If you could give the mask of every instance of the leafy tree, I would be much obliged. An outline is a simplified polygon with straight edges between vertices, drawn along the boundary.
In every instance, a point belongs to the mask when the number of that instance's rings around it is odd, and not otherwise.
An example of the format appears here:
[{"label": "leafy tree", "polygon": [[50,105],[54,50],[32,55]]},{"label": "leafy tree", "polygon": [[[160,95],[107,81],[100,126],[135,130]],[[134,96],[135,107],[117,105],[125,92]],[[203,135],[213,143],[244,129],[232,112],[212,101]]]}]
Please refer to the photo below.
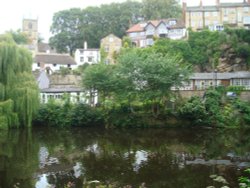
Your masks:
[{"label": "leafy tree", "polygon": [[54,35],[50,40],[49,42],[52,47],[56,48],[59,53],[65,52],[69,52],[72,56],[75,49],[81,47],[83,44],[83,40],[81,32],[81,28],[83,27],[82,21],[82,17],[83,15],[81,9],[75,8],[68,10],[64,10],[56,13],[53,17],[53,22],[51,27],[51,31]]},{"label": "leafy tree", "polygon": [[5,128],[18,126],[19,124],[23,126],[31,126],[32,119],[38,107],[39,101],[38,97],[39,93],[37,85],[33,76],[31,72],[32,58],[30,53],[25,49],[18,47],[14,41],[10,36],[2,35],[0,38],[0,91],[0,127],[5,127]]},{"label": "leafy tree", "polygon": [[16,43],[19,44],[28,44],[30,39],[29,39],[28,35],[24,33],[20,30],[20,29],[16,31],[11,30],[6,32],[6,34],[12,35],[11,36]]},{"label": "leafy tree", "polygon": [[88,41],[88,46],[94,48],[99,47],[101,39],[111,33],[113,33],[119,37],[125,36],[127,30],[131,24],[137,23],[141,17],[140,13],[141,7],[141,3],[132,1],[128,1],[123,3],[114,3],[107,5],[102,5],[99,7],[88,7],[82,10],[80,9],[76,9],[64,10],[56,13],[53,17],[53,23],[51,27],[51,32],[55,35],[50,38],[50,44],[58,50],[58,52],[68,52],[72,55],[76,48],[80,48],[83,47],[83,41]]},{"label": "leafy tree", "polygon": [[181,15],[181,8],[177,1],[175,0],[144,0],[142,1],[143,7],[142,12],[145,19],[146,20],[158,19],[169,18],[179,18]]},{"label": "leafy tree", "polygon": [[114,76],[114,73],[115,65],[110,65],[108,66],[103,63],[100,63],[100,64],[89,66],[84,70],[83,77],[83,85],[86,89],[90,91],[90,96],[91,98],[96,95],[96,93],[97,91],[101,101],[101,102],[105,102],[106,98],[111,96],[111,94],[114,90],[116,85],[116,80]]}]

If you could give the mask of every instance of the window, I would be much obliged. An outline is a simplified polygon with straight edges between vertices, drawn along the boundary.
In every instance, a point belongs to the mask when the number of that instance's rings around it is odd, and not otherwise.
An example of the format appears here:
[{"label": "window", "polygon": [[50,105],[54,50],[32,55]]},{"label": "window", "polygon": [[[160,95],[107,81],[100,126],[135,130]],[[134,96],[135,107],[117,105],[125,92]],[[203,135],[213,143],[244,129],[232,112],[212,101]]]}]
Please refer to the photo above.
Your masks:
[{"label": "window", "polygon": [[205,12],[205,17],[209,17],[210,16],[210,12]]},{"label": "window", "polygon": [[228,14],[228,9],[225,8],[224,11],[224,16],[227,16]]},{"label": "window", "polygon": [[218,16],[218,12],[213,12],[213,16],[216,17]]},{"label": "window", "polygon": [[243,11],[246,13],[250,12],[249,11],[249,7],[244,7]]},{"label": "window", "polygon": [[242,85],[247,86],[249,86],[250,84],[250,80],[248,79],[243,79],[242,81]]},{"label": "window", "polygon": [[114,40],[114,38],[113,37],[109,37],[109,42],[113,42]]},{"label": "window", "polygon": [[105,52],[109,52],[109,46],[105,46]]},{"label": "window", "polygon": [[84,62],[84,57],[80,57],[80,62]]},{"label": "window", "polygon": [[234,79],[233,81],[233,85],[238,86],[242,85],[241,84],[241,80],[239,79]]},{"label": "window", "polygon": [[154,42],[153,39],[150,38],[146,40],[148,46],[153,45]]},{"label": "window", "polygon": [[191,23],[191,27],[195,27],[196,25],[195,21],[192,21]]},{"label": "window", "polygon": [[110,62],[109,59],[105,59],[104,63],[107,65],[111,63]]},{"label": "window", "polygon": [[28,24],[28,28],[31,30],[33,26],[31,22]]},{"label": "window", "polygon": [[58,64],[53,64],[54,67],[58,66],[56,65]]},{"label": "window", "polygon": [[93,62],[93,57],[88,57],[88,62]]},{"label": "window", "polygon": [[176,25],[176,20],[171,20],[170,22],[169,20],[169,25]]},{"label": "window", "polygon": [[40,67],[40,63],[38,61],[37,66]]},{"label": "window", "polygon": [[69,69],[71,66],[69,63],[68,65],[67,65]]},{"label": "window", "polygon": [[210,20],[205,20],[205,25],[208,26],[210,25]]}]

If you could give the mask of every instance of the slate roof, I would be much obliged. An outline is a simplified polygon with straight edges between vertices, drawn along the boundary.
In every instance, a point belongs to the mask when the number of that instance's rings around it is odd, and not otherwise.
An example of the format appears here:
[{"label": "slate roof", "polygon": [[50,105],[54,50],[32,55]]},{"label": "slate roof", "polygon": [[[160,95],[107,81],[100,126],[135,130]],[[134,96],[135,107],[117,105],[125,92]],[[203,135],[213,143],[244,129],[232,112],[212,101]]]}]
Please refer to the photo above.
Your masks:
[{"label": "slate roof", "polygon": [[197,80],[210,80],[215,78],[216,76],[216,79],[223,80],[233,79],[240,78],[246,78],[250,79],[250,72],[246,71],[242,71],[238,72],[233,72],[217,73],[194,73],[190,78],[190,79]]},{"label": "slate roof", "polygon": [[40,42],[42,43],[38,43],[38,52],[43,53],[47,53],[49,51],[51,53],[56,53],[56,50],[50,47],[51,46],[47,43]]},{"label": "slate roof", "polygon": [[35,62],[39,62],[49,64],[55,64],[68,65],[68,64],[72,65],[76,65],[76,62],[75,61],[70,55],[66,54],[55,54],[41,53],[37,53],[34,60]]},{"label": "slate roof", "polygon": [[[134,25],[126,31],[127,33],[136,32],[140,32],[145,31],[145,27],[146,28],[148,24],[152,24],[154,27],[158,27],[158,25],[162,22],[164,22],[169,29],[185,28],[185,24],[184,24],[183,20],[174,18],[168,18],[168,19],[152,20],[150,20],[146,22],[142,22]],[[176,24],[174,25],[168,25],[169,21],[173,21],[174,19],[176,22]]]},{"label": "slate roof", "polygon": [[186,11],[189,12],[194,12],[211,11],[218,11],[220,7],[221,8],[240,7],[250,7],[250,4],[249,3],[239,2],[235,2],[233,3],[221,3],[218,5],[210,6],[212,5],[206,6],[194,6],[186,7]]},{"label": "slate roof", "polygon": [[41,89],[41,92],[44,93],[60,93],[75,92],[82,92],[83,90],[82,88],[76,87],[72,87],[70,88],[49,88]]}]

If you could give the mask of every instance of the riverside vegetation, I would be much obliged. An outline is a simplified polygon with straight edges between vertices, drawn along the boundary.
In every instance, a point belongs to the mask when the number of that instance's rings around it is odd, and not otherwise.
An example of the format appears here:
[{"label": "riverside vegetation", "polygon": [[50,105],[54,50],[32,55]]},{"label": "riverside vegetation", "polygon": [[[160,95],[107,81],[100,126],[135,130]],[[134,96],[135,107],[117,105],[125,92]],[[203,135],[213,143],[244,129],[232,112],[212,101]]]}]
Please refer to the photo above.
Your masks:
[{"label": "riverside vegetation", "polygon": [[[185,122],[185,125],[196,126],[223,127],[232,127],[247,126],[250,122],[250,110],[248,102],[244,102],[237,98],[230,98],[226,97],[226,92],[231,91],[236,92],[239,97],[240,92],[244,90],[244,87],[226,87],[219,86],[208,89],[203,97],[193,97],[188,100],[181,98],[177,90],[171,90],[172,87],[179,88],[185,82],[194,70],[207,70],[219,67],[221,63],[221,59],[225,57],[229,48],[231,54],[240,59],[248,70],[250,49],[249,46],[250,40],[249,35],[249,31],[242,29],[227,29],[222,32],[211,32],[209,31],[195,32],[190,31],[190,35],[188,40],[178,40],[174,41],[166,39],[155,39],[155,44],[151,47],[143,49],[133,48],[131,42],[127,37],[123,42],[123,48],[120,53],[115,55],[116,60],[118,63],[114,65],[106,65],[102,62],[94,66],[86,66],[82,73],[83,87],[90,91],[90,97],[95,95],[98,91],[99,103],[95,108],[77,105],[71,108],[68,108],[67,102],[59,104],[51,103],[42,107],[40,114],[53,108],[62,110],[55,111],[59,117],[64,117],[64,121],[70,125],[79,126],[85,126],[93,119],[94,123],[97,120],[109,128],[114,127],[161,127],[181,125]],[[89,114],[80,121],[76,121],[69,115],[74,113],[76,108],[82,108],[91,109]],[[62,126],[66,124],[51,116],[51,120],[40,118],[40,123],[57,121],[61,123],[51,123],[54,125]],[[77,117],[85,115],[80,113]],[[69,113],[64,114],[68,109]]]}]

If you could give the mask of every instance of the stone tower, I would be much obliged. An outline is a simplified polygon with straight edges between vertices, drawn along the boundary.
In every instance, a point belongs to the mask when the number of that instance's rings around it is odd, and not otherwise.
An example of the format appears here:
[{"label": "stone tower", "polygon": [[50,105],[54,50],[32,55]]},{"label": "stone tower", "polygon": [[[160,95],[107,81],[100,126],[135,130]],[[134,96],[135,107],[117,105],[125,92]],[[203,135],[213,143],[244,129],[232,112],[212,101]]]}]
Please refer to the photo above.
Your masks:
[{"label": "stone tower", "polygon": [[34,53],[37,51],[38,35],[38,20],[36,19],[23,19],[22,27],[22,31],[27,34],[30,40],[29,42],[28,49]]}]

